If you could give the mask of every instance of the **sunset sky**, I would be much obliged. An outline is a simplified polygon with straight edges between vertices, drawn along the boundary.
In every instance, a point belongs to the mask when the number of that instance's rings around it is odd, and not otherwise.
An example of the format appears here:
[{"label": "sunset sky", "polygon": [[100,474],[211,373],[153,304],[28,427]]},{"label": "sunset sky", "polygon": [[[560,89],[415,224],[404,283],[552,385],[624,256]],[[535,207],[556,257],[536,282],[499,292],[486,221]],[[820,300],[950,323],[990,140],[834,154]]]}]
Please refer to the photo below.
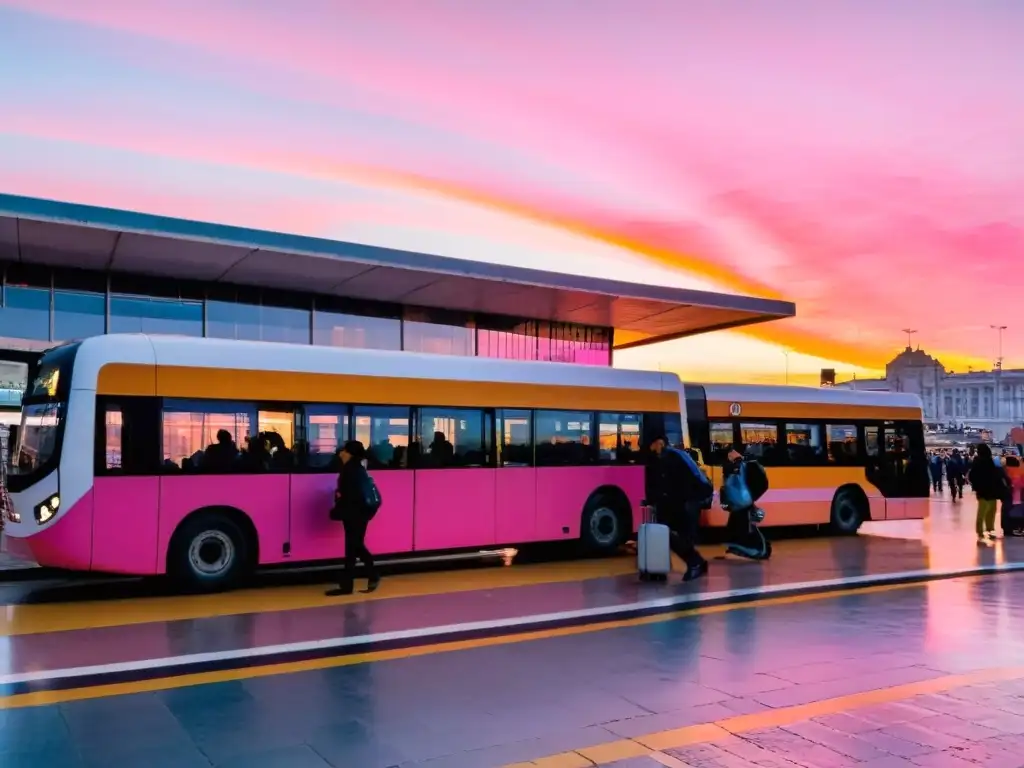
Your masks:
[{"label": "sunset sky", "polygon": [[952,368],[988,367],[998,352],[993,324],[1010,326],[1003,339],[1007,366],[1024,366],[1024,99],[1019,95],[1024,77],[1024,3],[1007,0],[888,0],[874,4],[849,0],[586,0],[144,0],[0,0],[0,71],[18,74],[0,79],[0,191],[577,273],[788,299],[797,303],[798,318],[741,332],[727,332],[619,354],[619,364],[677,371],[690,378],[782,382],[788,365],[791,382],[817,381],[819,367],[871,376],[907,342],[902,328],[918,329],[915,341]]}]

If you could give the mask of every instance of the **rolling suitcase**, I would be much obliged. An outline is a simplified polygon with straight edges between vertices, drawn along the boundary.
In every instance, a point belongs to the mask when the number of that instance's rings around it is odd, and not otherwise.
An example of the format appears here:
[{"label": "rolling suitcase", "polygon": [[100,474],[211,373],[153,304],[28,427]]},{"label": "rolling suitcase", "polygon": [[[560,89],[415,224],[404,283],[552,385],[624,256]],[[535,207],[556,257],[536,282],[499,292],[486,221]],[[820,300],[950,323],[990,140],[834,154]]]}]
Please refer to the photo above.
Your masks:
[{"label": "rolling suitcase", "polygon": [[643,518],[638,530],[637,541],[637,554],[638,572],[642,581],[667,581],[671,568],[670,532],[669,526],[656,522],[656,509],[645,502],[641,506]]}]

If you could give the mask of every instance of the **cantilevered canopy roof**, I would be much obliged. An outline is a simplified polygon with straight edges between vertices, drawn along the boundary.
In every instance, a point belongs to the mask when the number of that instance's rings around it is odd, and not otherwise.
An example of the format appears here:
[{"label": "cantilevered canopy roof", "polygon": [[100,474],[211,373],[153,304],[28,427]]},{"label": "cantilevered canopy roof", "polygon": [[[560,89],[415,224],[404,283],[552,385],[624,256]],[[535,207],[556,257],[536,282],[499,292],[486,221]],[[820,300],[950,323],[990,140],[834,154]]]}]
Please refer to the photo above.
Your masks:
[{"label": "cantilevered canopy roof", "polygon": [[792,316],[796,306],[788,302],[648,285],[505,266],[338,241],[143,214],[134,212],[0,194],[0,260],[287,289],[437,308],[616,328],[615,347],[622,348]]}]

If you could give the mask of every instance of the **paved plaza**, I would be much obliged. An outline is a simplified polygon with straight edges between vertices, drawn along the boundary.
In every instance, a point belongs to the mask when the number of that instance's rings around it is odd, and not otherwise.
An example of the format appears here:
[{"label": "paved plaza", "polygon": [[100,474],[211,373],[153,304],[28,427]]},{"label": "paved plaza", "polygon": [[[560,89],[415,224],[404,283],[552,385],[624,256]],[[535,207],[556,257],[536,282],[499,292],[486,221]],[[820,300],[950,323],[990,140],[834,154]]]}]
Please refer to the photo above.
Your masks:
[{"label": "paved plaza", "polygon": [[978,546],[972,534],[973,509],[935,501],[932,521],[871,525],[861,537],[782,540],[769,564],[725,560],[713,546],[711,578],[696,584],[640,584],[629,558],[394,576],[375,595],[327,599],[320,585],[299,582],[210,596],[162,596],[135,580],[94,585],[51,578],[0,585],[0,638],[0,766],[78,768],[86,766],[440,768],[619,766],[1024,766],[1024,570],[1024,539]]}]

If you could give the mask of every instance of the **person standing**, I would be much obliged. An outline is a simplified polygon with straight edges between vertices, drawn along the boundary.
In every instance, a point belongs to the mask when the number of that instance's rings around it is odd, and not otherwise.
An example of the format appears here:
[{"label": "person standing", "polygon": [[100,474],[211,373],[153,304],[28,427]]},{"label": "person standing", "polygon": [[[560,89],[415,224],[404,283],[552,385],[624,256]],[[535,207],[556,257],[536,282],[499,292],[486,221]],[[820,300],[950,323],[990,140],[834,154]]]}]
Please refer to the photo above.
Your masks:
[{"label": "person standing", "polygon": [[944,457],[938,452],[934,452],[930,460],[929,470],[933,486],[933,491],[941,493],[943,489],[943,471],[945,463]]},{"label": "person standing", "polygon": [[1011,486],[1002,466],[996,463],[990,447],[986,444],[982,443],[977,446],[975,458],[968,474],[969,481],[977,497],[978,507],[976,521],[976,531],[979,544],[985,544],[996,537],[995,520],[998,502],[1005,500]]},{"label": "person standing", "polygon": [[667,525],[671,530],[670,543],[672,551],[684,561],[686,568],[682,578],[685,583],[704,576],[708,571],[708,561],[695,549],[701,512],[713,496],[713,487],[694,460],[683,451],[670,447],[665,436],[658,436],[649,444],[652,455],[650,498],[654,501],[659,521]]},{"label": "person standing", "polygon": [[967,470],[967,466],[960,454],[958,449],[953,449],[951,456],[945,461],[946,477],[949,487],[952,501],[962,500],[963,496],[964,478]]},{"label": "person standing", "polygon": [[345,549],[344,558],[344,568],[338,579],[339,587],[326,592],[327,596],[351,595],[354,591],[354,583],[357,560],[361,560],[367,572],[368,582],[367,592],[374,592],[379,586],[381,579],[374,562],[372,554],[366,546],[365,539],[369,523],[376,511],[368,506],[365,490],[370,484],[364,464],[365,449],[361,441],[351,440],[345,443],[339,453],[341,464],[331,518],[341,522],[344,528]]}]

